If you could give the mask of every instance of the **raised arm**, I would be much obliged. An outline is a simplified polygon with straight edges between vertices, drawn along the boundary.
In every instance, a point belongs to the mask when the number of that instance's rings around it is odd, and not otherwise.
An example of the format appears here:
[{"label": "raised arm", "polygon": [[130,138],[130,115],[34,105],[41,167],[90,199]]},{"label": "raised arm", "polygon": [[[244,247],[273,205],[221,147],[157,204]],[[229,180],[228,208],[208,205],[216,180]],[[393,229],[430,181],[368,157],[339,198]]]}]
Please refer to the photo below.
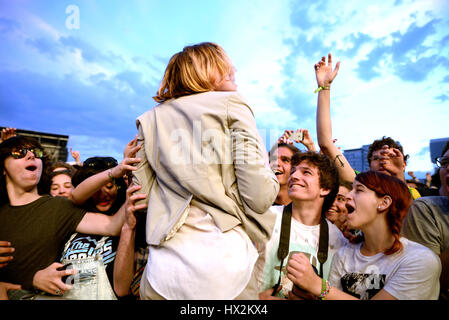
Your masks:
[{"label": "raised arm", "polygon": [[[86,179],[77,186],[72,192],[72,202],[77,205],[82,205],[99,190],[105,185],[109,183],[113,178],[119,178],[123,177],[126,173],[137,170],[137,167],[132,165],[140,162],[140,158],[125,158],[122,162],[112,169],[108,169],[104,171],[94,175]],[[131,151],[135,153],[140,149],[140,146],[134,146]]]},{"label": "raised arm", "polygon": [[73,150],[71,147],[70,150],[71,155],[74,159],[77,165],[82,166],[82,164],[79,151],[73,151]]},{"label": "raised arm", "polygon": [[135,214],[137,211],[145,209],[147,205],[146,201],[136,206],[136,201],[145,199],[146,195],[144,194],[133,194],[137,191],[141,189],[141,186],[130,186],[127,191],[127,195],[125,219],[121,232],[115,260],[114,263],[113,275],[114,283],[114,290],[118,296],[124,296],[129,294],[132,280],[135,273],[135,263],[134,259],[135,255],[135,240],[137,220]]},{"label": "raised arm", "polygon": [[320,88],[322,88],[318,93],[317,111],[316,120],[318,143],[321,151],[335,162],[342,180],[352,182],[355,177],[355,172],[347,160],[333,142],[332,135],[332,130],[330,110],[330,89],[332,81],[334,80],[339,70],[340,62],[338,62],[334,70],[332,70],[332,58],[329,52],[328,59],[328,64],[325,63],[325,57],[315,65],[315,71],[317,83]]},{"label": "raised arm", "polygon": [[87,212],[76,228],[76,232],[88,234],[100,235],[107,236],[117,236],[119,235],[124,222],[125,216],[125,203],[120,208],[114,215],[110,216],[100,213]]}]

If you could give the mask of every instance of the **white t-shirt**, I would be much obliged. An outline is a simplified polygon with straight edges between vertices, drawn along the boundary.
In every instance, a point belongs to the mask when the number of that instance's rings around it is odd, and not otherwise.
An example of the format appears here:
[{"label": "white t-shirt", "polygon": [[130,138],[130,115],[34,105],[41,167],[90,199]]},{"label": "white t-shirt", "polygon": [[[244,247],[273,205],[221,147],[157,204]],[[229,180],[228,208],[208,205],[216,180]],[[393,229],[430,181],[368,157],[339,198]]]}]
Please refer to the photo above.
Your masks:
[{"label": "white t-shirt", "polygon": [[401,238],[403,249],[391,255],[380,253],[373,256],[363,256],[360,251],[362,243],[354,244],[349,243],[338,251],[333,260],[329,280],[332,285],[339,289],[360,299],[370,299],[383,288],[391,295],[400,300],[421,300],[438,299],[440,286],[439,281],[441,270],[441,263],[439,257],[429,249],[405,238]]},{"label": "white t-shirt", "polygon": [[226,232],[221,232],[210,215],[199,208],[189,206],[188,213],[185,221],[174,236],[160,246],[150,246],[147,265],[143,277],[159,295],[169,300],[227,300],[236,298],[246,287],[250,279],[257,256],[257,251],[248,236],[240,225]]},{"label": "white t-shirt", "polygon": [[[263,246],[258,247],[259,253],[259,258],[256,264],[255,274],[259,287],[259,292],[266,290],[273,287],[278,282],[279,276],[280,261],[277,255],[279,244],[282,218],[283,206],[273,206],[270,210],[277,213],[277,218],[271,239]],[[320,225],[310,226],[304,225],[292,218],[290,236],[289,252],[296,251],[302,252],[308,256],[313,267],[319,272],[320,268],[320,264],[317,257],[318,256],[319,238]],[[326,220],[329,227],[329,244],[328,257],[323,267],[324,278],[327,279],[330,271],[331,262],[334,254],[348,241],[336,226]],[[284,260],[281,281],[282,289],[279,295],[284,297],[288,296],[288,292],[291,291],[293,284],[287,277],[286,267],[290,253]]]}]

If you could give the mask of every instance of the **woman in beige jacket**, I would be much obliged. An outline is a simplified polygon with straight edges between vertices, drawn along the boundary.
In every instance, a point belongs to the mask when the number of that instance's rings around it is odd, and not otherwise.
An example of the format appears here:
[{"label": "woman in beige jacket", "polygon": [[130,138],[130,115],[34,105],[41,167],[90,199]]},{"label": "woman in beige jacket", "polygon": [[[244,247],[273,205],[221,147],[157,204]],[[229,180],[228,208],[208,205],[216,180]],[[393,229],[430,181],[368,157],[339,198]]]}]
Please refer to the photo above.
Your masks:
[{"label": "woman in beige jacket", "polygon": [[276,197],[279,189],[278,181],[269,168],[265,146],[257,130],[252,110],[236,90],[233,65],[223,49],[215,43],[201,43],[186,47],[170,59],[155,100],[160,104],[137,118],[138,140],[142,147],[137,155],[142,160],[134,174],[133,182],[141,186],[140,192],[147,194],[148,204],[146,227],[146,240],[149,245],[149,257],[140,285],[141,299],[257,299],[257,290],[250,281],[257,254],[254,244],[270,238],[275,218],[269,209]]}]

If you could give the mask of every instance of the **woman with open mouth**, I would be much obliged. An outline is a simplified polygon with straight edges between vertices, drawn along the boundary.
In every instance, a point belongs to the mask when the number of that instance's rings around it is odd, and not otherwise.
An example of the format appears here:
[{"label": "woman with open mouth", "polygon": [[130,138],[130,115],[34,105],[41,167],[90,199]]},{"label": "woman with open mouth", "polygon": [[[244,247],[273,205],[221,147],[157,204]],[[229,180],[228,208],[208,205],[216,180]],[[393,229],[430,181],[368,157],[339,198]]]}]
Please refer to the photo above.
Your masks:
[{"label": "woman with open mouth", "polygon": [[376,171],[369,171],[358,174],[353,184],[353,189],[347,195],[347,220],[350,228],[362,230],[364,237],[361,243],[355,244],[349,243],[340,249],[334,257],[331,268],[329,281],[325,281],[316,275],[312,268],[308,259],[300,253],[292,256],[287,265],[288,276],[297,286],[309,292],[318,298],[333,300],[366,299],[398,300],[421,299],[437,299],[439,294],[439,279],[441,271],[441,264],[438,256],[429,249],[417,243],[400,236],[401,225],[411,203],[411,196],[405,183],[394,177]]},{"label": "woman with open mouth", "polygon": [[[113,288],[113,267],[119,241],[119,237],[106,237],[99,235],[91,235],[76,232],[65,245],[61,259],[62,264],[79,270],[78,278],[71,280],[78,285],[64,294],[64,298],[75,299],[115,300],[117,298]],[[85,160],[82,167],[76,172],[73,178],[73,184],[75,188],[72,193],[72,202],[90,211],[110,215],[117,211],[125,201],[127,185],[120,170],[114,169],[119,166],[117,160],[111,157],[92,157]],[[107,277],[98,275],[98,279],[86,277],[92,267],[102,273],[103,267]],[[92,263],[92,259],[98,260],[101,255],[100,269]],[[92,286],[89,281],[93,283],[100,282],[102,278],[103,284],[96,286]],[[104,179],[104,183],[98,182]]]}]

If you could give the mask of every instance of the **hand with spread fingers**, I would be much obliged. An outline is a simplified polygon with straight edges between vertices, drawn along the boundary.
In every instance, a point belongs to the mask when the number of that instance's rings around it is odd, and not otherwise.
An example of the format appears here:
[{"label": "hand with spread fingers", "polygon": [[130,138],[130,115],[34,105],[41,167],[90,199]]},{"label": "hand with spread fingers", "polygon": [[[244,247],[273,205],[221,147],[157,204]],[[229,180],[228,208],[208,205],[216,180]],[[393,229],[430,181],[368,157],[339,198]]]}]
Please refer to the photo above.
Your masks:
[{"label": "hand with spread fingers", "polygon": [[391,148],[387,145],[384,145],[380,151],[380,161],[381,167],[385,170],[391,175],[397,177],[404,174],[403,173],[406,166],[403,155],[399,149],[395,148]]},{"label": "hand with spread fingers", "polygon": [[295,141],[289,140],[289,138],[294,132],[294,130],[285,130],[282,136],[278,139],[277,144],[279,144],[284,143],[293,145]]},{"label": "hand with spread fingers", "polygon": [[65,283],[62,280],[63,277],[73,275],[77,273],[77,269],[71,269],[59,270],[57,269],[65,266],[60,263],[55,262],[50,265],[47,268],[37,271],[33,278],[33,286],[38,289],[42,290],[49,293],[53,295],[63,295],[66,291],[71,289],[73,287]]},{"label": "hand with spread fingers", "polygon": [[[111,176],[114,178],[118,178],[122,177],[128,173],[137,170],[137,167],[133,165],[136,164],[140,162],[142,160],[139,158],[124,158],[121,163],[118,164],[118,165],[111,169]],[[140,145],[131,149],[130,152],[135,152],[140,149]],[[138,149],[135,151],[134,150],[134,149]]]},{"label": "hand with spread fingers", "polygon": [[328,62],[326,66],[326,61],[324,55],[322,58],[319,62],[314,65],[315,70],[316,78],[318,85],[319,86],[326,88],[330,88],[330,86],[332,82],[336,76],[338,72],[340,64],[338,61],[334,70],[332,68],[332,57],[330,52],[328,55]]},{"label": "hand with spread fingers", "polygon": [[[294,145],[294,142],[303,144],[309,151],[316,151],[316,149],[313,141],[308,130],[309,129],[297,129],[296,131],[292,130],[285,130],[282,136],[279,138],[277,142],[278,144],[283,143]],[[302,133],[302,139],[291,139],[292,135],[297,132]]]},{"label": "hand with spread fingers", "polygon": [[16,128],[3,128],[1,132],[1,138],[0,142],[4,141],[12,137],[16,136]]},{"label": "hand with spread fingers", "polygon": [[124,150],[124,157],[122,158],[132,158],[136,157],[136,154],[139,149],[140,151],[141,145],[138,146],[137,143],[138,136],[136,135],[126,146]]}]

